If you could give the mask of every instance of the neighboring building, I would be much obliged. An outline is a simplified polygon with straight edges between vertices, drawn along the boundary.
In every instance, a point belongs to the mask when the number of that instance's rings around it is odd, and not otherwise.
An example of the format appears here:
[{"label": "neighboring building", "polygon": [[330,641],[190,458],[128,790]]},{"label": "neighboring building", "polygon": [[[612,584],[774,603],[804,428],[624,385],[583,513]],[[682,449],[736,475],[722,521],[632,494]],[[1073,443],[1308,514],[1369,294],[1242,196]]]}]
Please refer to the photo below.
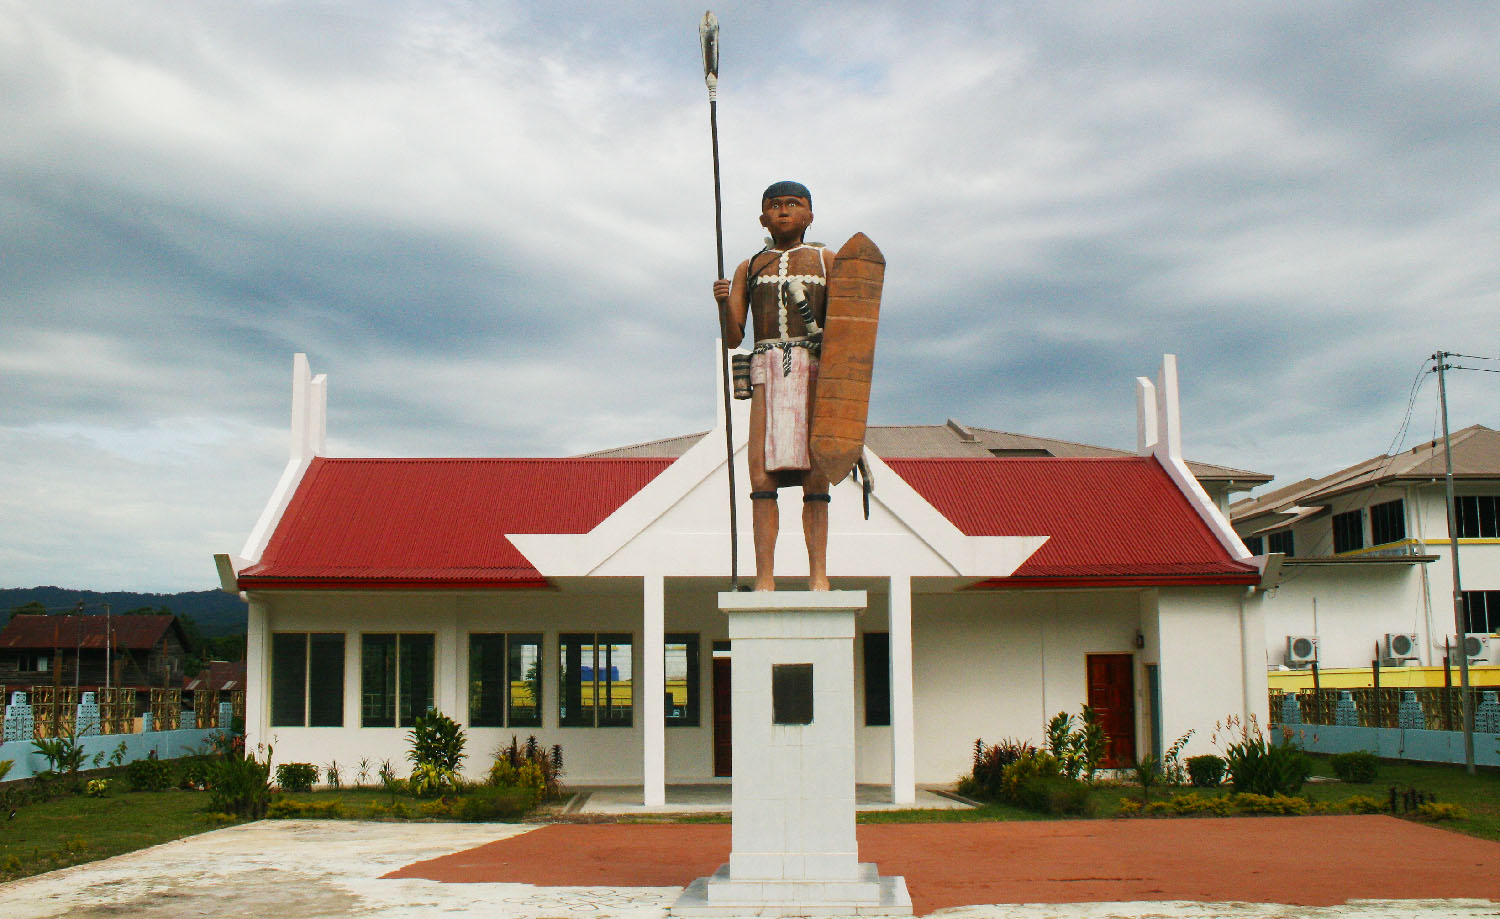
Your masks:
[{"label": "neighboring building", "polygon": [[245,690],[246,672],[246,661],[212,661],[195,676],[184,683],[183,690],[192,692],[203,690],[215,692],[236,692]]},{"label": "neighboring building", "polygon": [[[1307,667],[1314,656],[1322,668],[1370,667],[1377,658],[1387,665],[1442,665],[1445,643],[1457,646],[1445,481],[1447,461],[1441,439],[1389,456],[1375,457],[1316,480],[1308,479],[1232,505],[1233,527],[1254,554],[1279,553],[1285,556],[1277,576],[1269,578],[1258,600],[1266,619],[1269,666]],[[1462,584],[1469,632],[1479,653],[1470,659],[1481,665],[1500,661],[1500,432],[1476,424],[1451,435]]]},{"label": "neighboring building", "polygon": [[[402,759],[410,719],[432,705],[456,718],[469,732],[470,772],[483,771],[486,752],[517,735],[564,747],[570,782],[642,784],[646,803],[661,803],[666,783],[710,781],[727,773],[730,646],[715,594],[729,588],[724,429],[681,440],[682,449],[625,448],[622,455],[543,459],[331,459],[323,456],[326,385],[298,354],[294,376],[292,459],[240,557],[217,556],[222,586],[249,599],[247,731],[251,743],[274,743],[278,759],[311,762]],[[1137,454],[1053,455],[992,455],[986,441],[1018,437],[957,427],[900,429],[976,447],[976,456],[955,456],[939,442],[923,456],[880,455],[881,439],[919,436],[875,428],[866,455],[876,481],[866,520],[859,484],[836,484],[830,514],[829,573],[835,587],[869,592],[855,651],[858,779],[892,784],[895,801],[912,801],[916,783],[950,782],[967,769],[973,739],[1040,738],[1047,717],[1089,703],[1102,713],[1116,765],[1125,766],[1195,728],[1194,750],[1205,750],[1211,725],[1229,715],[1266,719],[1264,629],[1248,596],[1262,573],[1180,455],[1175,361],[1167,358],[1157,385],[1138,379],[1140,449]],[[787,512],[776,552],[779,582],[795,588],[807,572],[798,513]],[[739,569],[747,584],[753,569],[748,495],[739,494]],[[745,403],[736,404],[736,466],[744,486]],[[1237,483],[1266,478],[1224,469],[1221,477]]]},{"label": "neighboring building", "polygon": [[48,615],[16,614],[0,632],[0,685],[23,690],[34,685],[60,685],[90,691],[100,687],[177,688],[182,684],[187,637],[173,615]]}]

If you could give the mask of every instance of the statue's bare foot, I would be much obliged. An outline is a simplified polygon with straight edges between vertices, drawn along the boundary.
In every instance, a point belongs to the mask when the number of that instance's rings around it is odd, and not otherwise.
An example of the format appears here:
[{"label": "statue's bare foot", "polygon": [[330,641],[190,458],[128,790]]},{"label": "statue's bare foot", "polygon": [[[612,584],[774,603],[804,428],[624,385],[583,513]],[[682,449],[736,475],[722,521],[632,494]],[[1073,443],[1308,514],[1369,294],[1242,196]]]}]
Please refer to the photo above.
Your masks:
[{"label": "statue's bare foot", "polygon": [[825,576],[810,577],[808,587],[810,591],[830,591],[830,584]]},{"label": "statue's bare foot", "polygon": [[775,591],[774,579],[770,577],[757,577],[753,589],[755,591]]}]

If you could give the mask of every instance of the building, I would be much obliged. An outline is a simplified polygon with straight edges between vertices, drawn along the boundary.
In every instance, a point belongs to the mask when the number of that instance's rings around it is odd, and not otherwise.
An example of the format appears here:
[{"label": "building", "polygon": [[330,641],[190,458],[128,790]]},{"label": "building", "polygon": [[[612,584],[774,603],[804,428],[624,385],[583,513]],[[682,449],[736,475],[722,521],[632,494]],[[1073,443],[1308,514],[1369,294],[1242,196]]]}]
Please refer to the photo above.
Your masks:
[{"label": "building", "polygon": [[48,615],[16,614],[0,632],[0,685],[24,691],[35,685],[58,685],[90,691],[103,687],[178,688],[183,681],[187,639],[174,615]]},{"label": "building", "polygon": [[[1270,667],[1307,668],[1315,659],[1321,668],[1370,668],[1373,660],[1385,666],[1442,666],[1446,648],[1459,644],[1453,605],[1452,540],[1448,525],[1445,479],[1447,460],[1441,439],[1393,455],[1375,457],[1320,478],[1301,481],[1234,504],[1230,510],[1234,528],[1254,554],[1279,553],[1285,557],[1257,599],[1267,626],[1267,662]],[[1500,662],[1500,495],[1500,432],[1476,424],[1451,434],[1460,562],[1471,661],[1482,666]]]},{"label": "building", "polygon": [[[324,456],[326,381],[297,356],[294,373],[292,457],[241,556],[218,555],[221,585],[249,599],[247,727],[250,743],[273,743],[280,761],[402,760],[410,719],[432,705],[466,725],[472,773],[483,771],[487,752],[516,735],[563,746],[571,782],[641,784],[646,804],[663,802],[666,783],[711,781],[728,773],[728,641],[716,594],[728,588],[727,472],[722,427],[669,448],[636,447],[606,455],[553,459],[337,459]],[[1204,745],[1211,725],[1228,715],[1266,717],[1264,630],[1250,595],[1263,573],[1182,459],[1174,358],[1168,356],[1156,383],[1137,380],[1139,450],[1134,454],[1050,455],[991,454],[986,433],[952,426],[933,429],[975,455],[881,456],[875,434],[866,455],[876,480],[867,515],[858,483],[835,485],[830,515],[829,572],[836,589],[865,589],[870,599],[855,646],[858,780],[891,784],[897,802],[912,801],[917,783],[948,783],[967,770],[973,739],[1038,738],[1049,715],[1089,703],[1102,714],[1117,766],[1195,729]],[[788,513],[777,548],[777,576],[789,587],[807,572],[798,515]],[[740,572],[752,569],[748,497],[741,494],[739,546]],[[744,483],[744,417],[734,424],[739,481]],[[1224,493],[1255,475],[1222,469]]]}]

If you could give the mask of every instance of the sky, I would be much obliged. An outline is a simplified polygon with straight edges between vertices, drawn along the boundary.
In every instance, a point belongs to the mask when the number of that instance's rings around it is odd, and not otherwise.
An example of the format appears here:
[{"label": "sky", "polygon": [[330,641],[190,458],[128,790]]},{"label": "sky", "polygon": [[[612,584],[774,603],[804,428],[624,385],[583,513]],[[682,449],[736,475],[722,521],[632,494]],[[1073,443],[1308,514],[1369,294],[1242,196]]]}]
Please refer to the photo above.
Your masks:
[{"label": "sky", "polygon": [[[292,354],[329,378],[330,456],[561,456],[703,430],[713,425],[717,373],[713,172],[697,27],[704,7],[679,3],[340,2],[0,0],[0,579],[0,585],[172,592],[217,587],[213,553],[238,553],[287,460]],[[1282,485],[1434,436],[1437,386],[1422,364],[1437,349],[1474,355],[1465,366],[1500,368],[1500,330],[1500,5],[1494,4],[1205,3],[723,3],[718,117],[728,269],[760,247],[759,191],[787,177],[811,187],[816,221],[808,237],[837,246],[858,230],[875,239],[888,260],[870,423],[966,424],[1131,449],[1135,439],[1133,380],[1178,354],[1187,457],[1272,474]],[[1468,371],[1448,376],[1452,425],[1499,424],[1500,375]]]}]

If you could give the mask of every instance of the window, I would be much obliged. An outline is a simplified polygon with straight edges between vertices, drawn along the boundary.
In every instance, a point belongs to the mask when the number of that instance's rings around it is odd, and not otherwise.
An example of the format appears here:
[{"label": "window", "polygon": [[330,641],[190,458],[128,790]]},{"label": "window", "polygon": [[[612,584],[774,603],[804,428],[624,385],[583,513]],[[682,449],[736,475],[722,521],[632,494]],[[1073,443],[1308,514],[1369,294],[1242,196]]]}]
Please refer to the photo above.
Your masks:
[{"label": "window", "polygon": [[1260,556],[1265,554],[1265,549],[1264,538],[1260,536],[1247,536],[1242,538],[1246,547],[1253,556]]},{"label": "window", "polygon": [[49,672],[50,658],[48,654],[36,652],[21,652],[18,657],[17,670],[33,672]]},{"label": "window", "polygon": [[1466,615],[1466,631],[1470,633],[1483,633],[1500,632],[1500,590],[1466,591],[1462,592]]},{"label": "window", "polygon": [[271,644],[271,726],[341,727],[343,723],[345,636],[341,633],[273,633]]},{"label": "window", "polygon": [[1371,543],[1376,546],[1405,540],[1404,504],[1401,499],[1370,506]]},{"label": "window", "polygon": [[1294,539],[1292,530],[1288,529],[1270,533],[1267,538],[1267,550],[1271,553],[1279,553],[1290,556],[1294,555]]},{"label": "window", "polygon": [[1334,515],[1332,521],[1334,552],[1341,553],[1359,549],[1364,546],[1361,510],[1355,510]]},{"label": "window", "polygon": [[697,726],[699,722],[699,642],[697,634],[667,634],[665,638],[665,723],[670,726]]},{"label": "window", "polygon": [[476,727],[541,726],[541,636],[537,634],[511,634],[488,633],[469,635],[469,724]]},{"label": "window", "polygon": [[889,634],[882,632],[866,632],[863,637],[863,650],[865,725],[870,726],[889,726],[891,721],[889,646]]},{"label": "window", "polygon": [[1492,496],[1457,496],[1455,500],[1455,518],[1459,538],[1500,538],[1500,497]]},{"label": "window", "polygon": [[362,674],[362,725],[366,727],[408,727],[415,717],[425,713],[433,705],[434,667],[434,636],[429,633],[404,633],[400,634],[366,634],[362,636],[361,662]]},{"label": "window", "polygon": [[559,726],[630,726],[632,722],[632,651],[631,636],[627,634],[564,634],[559,637],[559,675],[560,679]]}]

